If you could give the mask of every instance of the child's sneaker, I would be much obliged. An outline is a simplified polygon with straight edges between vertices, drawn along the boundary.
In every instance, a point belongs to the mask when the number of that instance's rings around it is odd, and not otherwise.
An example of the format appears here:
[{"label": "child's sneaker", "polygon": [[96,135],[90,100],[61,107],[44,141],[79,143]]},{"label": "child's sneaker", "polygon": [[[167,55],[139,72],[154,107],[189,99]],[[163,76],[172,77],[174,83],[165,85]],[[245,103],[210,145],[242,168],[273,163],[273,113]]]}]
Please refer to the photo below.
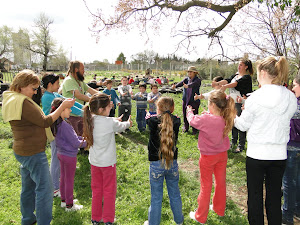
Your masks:
[{"label": "child's sneaker", "polygon": [[55,190],[53,196],[54,197],[61,197],[61,194],[59,189],[57,190]]},{"label": "child's sneaker", "polygon": [[75,211],[79,210],[83,208],[83,205],[81,205],[73,204],[73,206],[69,208],[67,207],[66,206],[65,211]]},{"label": "child's sneaker", "polygon": [[[66,202],[64,201],[61,202],[61,207],[64,208],[66,207]],[[77,202],[79,200],[77,199],[73,199],[73,204]]]},{"label": "child's sneaker", "polygon": [[149,224],[148,220],[144,222],[144,225],[149,225]]},{"label": "child's sneaker", "polygon": [[204,223],[200,223],[200,222],[196,220],[195,216],[195,212],[190,212],[189,215],[191,219],[201,224],[205,224]]}]

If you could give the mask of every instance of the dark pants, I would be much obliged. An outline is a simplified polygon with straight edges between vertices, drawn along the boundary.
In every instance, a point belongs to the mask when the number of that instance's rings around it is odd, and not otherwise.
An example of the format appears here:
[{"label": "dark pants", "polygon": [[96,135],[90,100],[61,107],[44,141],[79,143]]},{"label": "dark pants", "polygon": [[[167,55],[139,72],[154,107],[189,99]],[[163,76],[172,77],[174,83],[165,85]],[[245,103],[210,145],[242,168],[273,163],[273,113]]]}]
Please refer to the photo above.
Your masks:
[{"label": "dark pants", "polygon": [[110,111],[109,117],[115,117],[115,109],[113,107]]},{"label": "dark pants", "polygon": [[83,119],[82,117],[70,116],[70,118],[68,119],[75,131],[78,136],[82,136],[83,132]]},{"label": "dark pants", "polygon": [[[186,117],[186,104],[183,100],[182,108],[183,110],[184,126],[184,130],[187,131],[188,131],[189,127],[189,124]],[[193,102],[187,105],[191,105],[194,110],[194,112],[193,110],[194,115],[198,114],[199,106],[200,106],[200,102]],[[196,133],[197,131],[197,129],[193,128],[191,129],[193,129],[193,133]]]},{"label": "dark pants", "polygon": [[[233,126],[232,131],[232,144],[237,144],[237,143],[239,139],[238,147],[242,149],[245,149],[246,133],[247,132],[243,132],[239,130]],[[237,111],[237,116],[240,116],[242,111],[241,109],[242,105],[241,103],[235,103],[235,107]]]},{"label": "dark pants", "polygon": [[137,109],[136,116],[136,123],[137,121],[139,131],[144,131],[146,128],[146,118],[145,120],[146,114],[146,109]]},{"label": "dark pants", "polygon": [[286,160],[258,160],[248,157],[247,156],[246,163],[247,180],[248,196],[248,220],[250,225],[264,225],[263,188],[264,179],[265,181],[266,193],[265,204],[268,222],[269,225],[281,225],[282,220],[281,203],[281,193],[282,179],[286,164]]},{"label": "dark pants", "polygon": [[123,114],[122,121],[126,121],[128,120],[130,115],[131,115],[131,105],[121,105],[120,104],[118,113],[119,117]]}]

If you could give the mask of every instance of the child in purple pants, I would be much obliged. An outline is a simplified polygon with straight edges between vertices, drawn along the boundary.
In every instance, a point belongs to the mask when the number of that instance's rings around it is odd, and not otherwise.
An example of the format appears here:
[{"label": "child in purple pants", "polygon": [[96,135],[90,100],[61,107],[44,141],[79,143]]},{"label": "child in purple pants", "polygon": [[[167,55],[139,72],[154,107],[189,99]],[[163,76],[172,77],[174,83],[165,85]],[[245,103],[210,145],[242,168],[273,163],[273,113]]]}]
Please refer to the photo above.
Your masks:
[{"label": "child in purple pants", "polygon": [[[56,140],[57,155],[60,162],[60,171],[61,175],[60,180],[61,206],[62,207],[66,207],[66,211],[74,211],[79,210],[84,207],[81,205],[74,204],[75,200],[73,200],[73,194],[74,180],[76,168],[77,156],[78,148],[86,147],[86,141],[83,140],[82,137],[77,136],[77,135],[71,124],[68,123],[67,119],[70,115],[71,109],[67,108],[62,113],[59,119],[53,123],[51,128]],[[51,110],[55,111],[64,100],[63,98],[55,98],[52,103]]]}]

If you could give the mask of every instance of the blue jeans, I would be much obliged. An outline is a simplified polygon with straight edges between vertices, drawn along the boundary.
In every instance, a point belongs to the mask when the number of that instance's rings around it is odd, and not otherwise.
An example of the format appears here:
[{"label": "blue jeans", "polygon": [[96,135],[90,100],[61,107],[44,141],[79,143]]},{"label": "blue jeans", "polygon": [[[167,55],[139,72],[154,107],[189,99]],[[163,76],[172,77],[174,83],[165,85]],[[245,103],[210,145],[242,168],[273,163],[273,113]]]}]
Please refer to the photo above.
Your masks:
[{"label": "blue jeans", "polygon": [[176,224],[183,223],[184,217],[182,211],[182,202],[179,188],[178,184],[179,180],[179,174],[177,160],[174,160],[171,169],[167,170],[161,165],[161,161],[151,161],[150,164],[149,175],[150,179],[151,193],[151,204],[148,213],[148,217],[149,225],[159,225],[161,218],[161,212],[163,193],[163,187],[164,179],[166,179],[167,188],[171,207]]},{"label": "blue jeans", "polygon": [[[22,189],[21,193],[20,204],[22,216],[22,225],[29,225],[36,221],[37,223],[43,225],[47,225],[51,223],[52,217],[53,195],[52,181],[50,175],[48,161],[45,152],[41,152],[31,156],[22,156],[15,154],[15,158],[21,163],[20,169],[22,181]],[[36,210],[36,215],[34,214],[34,210]]]},{"label": "blue jeans", "polygon": [[295,213],[300,214],[300,149],[297,151],[289,151],[289,145],[288,147],[288,155],[286,167],[283,179],[283,191],[284,201],[283,208],[282,212],[284,214],[282,215],[285,220],[289,222],[293,222],[293,217]]},{"label": "blue jeans", "polygon": [[50,172],[52,179],[53,186],[54,190],[58,190],[59,188],[60,182],[59,184],[60,172],[60,164],[59,160],[57,156],[57,152],[56,143],[54,139],[51,143],[50,141],[51,151],[51,159],[50,168]]},{"label": "blue jeans", "polygon": [[137,109],[136,122],[137,122],[139,131],[144,131],[146,128],[146,118],[145,120],[146,114],[146,109]]}]

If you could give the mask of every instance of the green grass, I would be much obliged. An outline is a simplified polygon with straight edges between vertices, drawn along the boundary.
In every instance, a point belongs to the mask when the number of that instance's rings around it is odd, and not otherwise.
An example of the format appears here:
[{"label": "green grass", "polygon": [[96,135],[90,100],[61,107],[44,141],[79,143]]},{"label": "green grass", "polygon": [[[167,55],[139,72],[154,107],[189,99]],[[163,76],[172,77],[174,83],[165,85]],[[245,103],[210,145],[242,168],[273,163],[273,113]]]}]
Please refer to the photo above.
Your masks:
[{"label": "green grass", "polygon": [[[147,214],[150,203],[149,166],[147,151],[147,144],[149,132],[139,133],[135,120],[135,101],[132,101],[132,117],[134,124],[129,133],[122,135],[116,135],[117,151],[117,190],[116,211],[117,225],[125,224],[132,225],[141,225],[147,218]],[[12,138],[9,124],[4,124],[0,114],[0,206],[0,224],[20,224],[21,216],[19,204],[19,199],[21,187],[19,168],[19,164],[15,159],[11,148]],[[188,216],[189,212],[197,208],[197,197],[199,193],[199,170],[198,166],[199,154],[197,147],[197,138],[189,133],[188,134],[180,132],[178,143],[179,152],[180,178],[179,186],[181,191],[183,206],[183,211],[185,218],[185,224],[192,225],[197,223],[191,220]],[[87,156],[78,155],[78,160],[74,188],[74,195],[84,207],[83,210],[76,212],[65,212],[60,206],[60,200],[55,197],[53,207],[53,225],[73,224],[75,225],[90,224],[91,208],[90,167]],[[245,187],[246,183],[245,164],[245,153],[239,154],[233,154],[229,152],[229,157],[227,171],[227,183],[236,187],[236,193],[241,187]],[[214,212],[209,212],[207,224],[239,225],[248,224],[246,217],[241,213],[241,209],[234,203],[234,198],[227,198],[226,216],[220,219]],[[164,195],[163,200],[161,224],[166,225],[171,225],[175,224],[170,207],[166,187],[164,187]],[[175,99],[175,113],[182,118],[181,101],[181,95],[168,94]],[[48,145],[46,152],[50,163],[50,149]],[[202,101],[201,106],[206,106],[206,102]],[[133,92],[138,92],[136,87]],[[208,88],[203,88],[205,92]]]}]

